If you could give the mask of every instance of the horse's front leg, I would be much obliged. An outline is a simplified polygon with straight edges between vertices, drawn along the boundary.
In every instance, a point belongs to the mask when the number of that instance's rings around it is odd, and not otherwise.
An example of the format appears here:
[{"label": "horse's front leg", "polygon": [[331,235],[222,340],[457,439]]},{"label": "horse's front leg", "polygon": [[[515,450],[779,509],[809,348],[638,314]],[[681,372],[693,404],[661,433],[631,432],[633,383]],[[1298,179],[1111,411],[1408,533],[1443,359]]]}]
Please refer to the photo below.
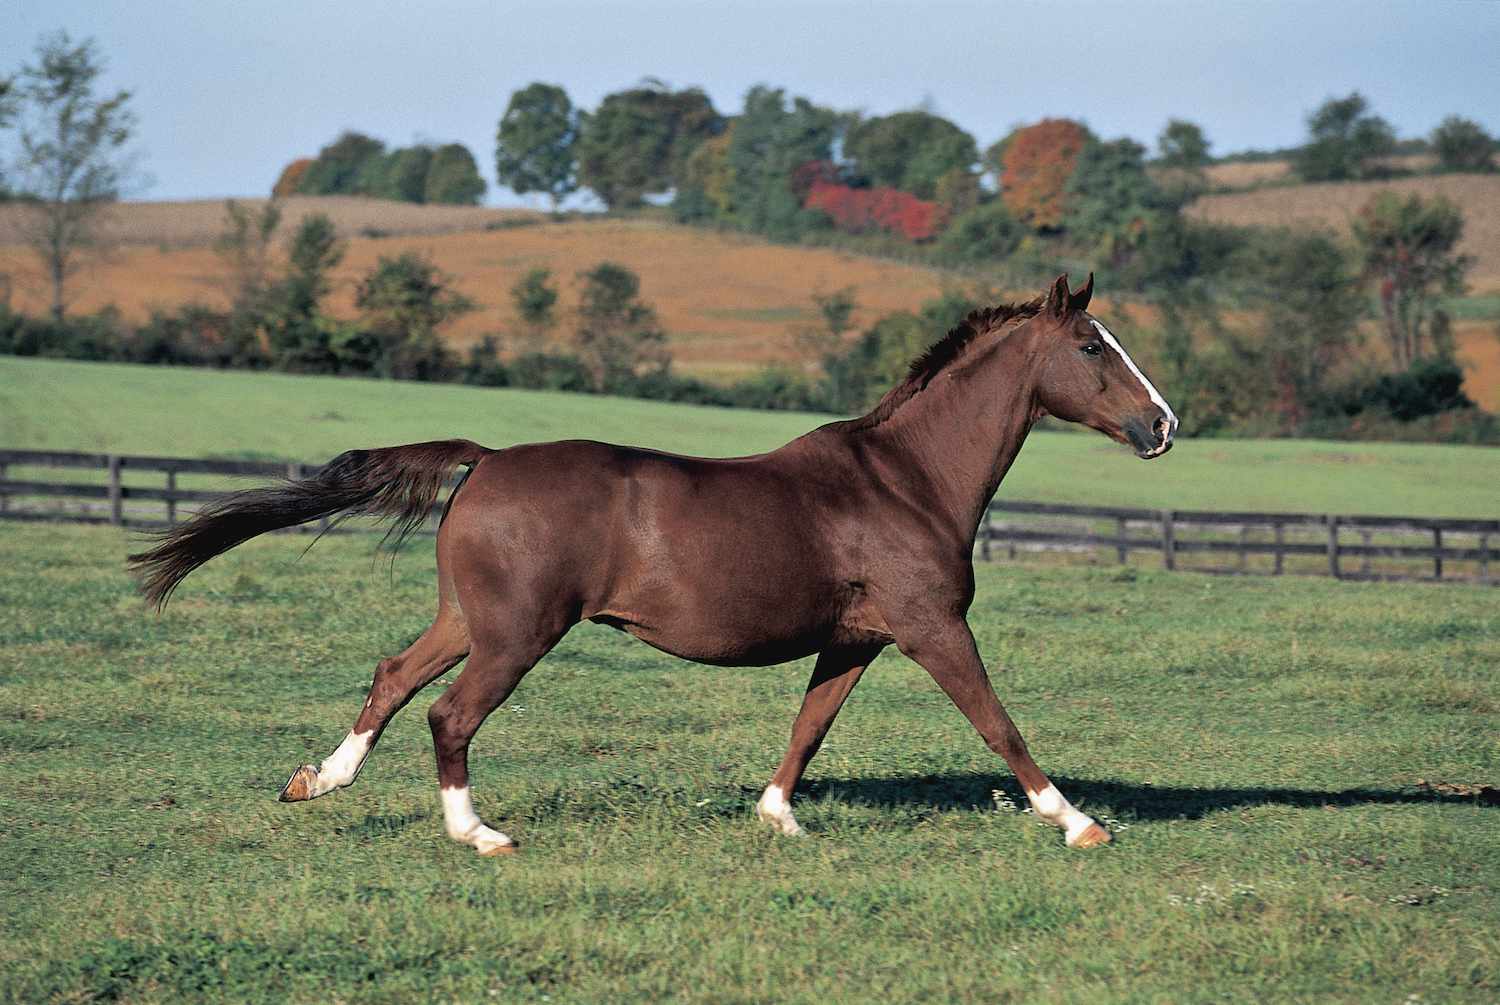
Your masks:
[{"label": "horse's front leg", "polygon": [[803,833],[791,810],[791,797],[809,762],[816,753],[845,700],[860,678],[864,670],[880,651],[883,646],[859,646],[855,647],[832,647],[820,652],[792,732],[791,743],[781,763],[756,806],[757,816],[783,834],[798,835]]},{"label": "horse's front leg", "polygon": [[925,668],[985,740],[988,746],[1003,757],[1023,787],[1036,815],[1065,832],[1068,847],[1089,848],[1112,840],[1107,830],[1068,802],[1031,758],[1025,742],[995,694],[967,623],[959,617],[943,619],[907,637],[897,630],[897,644],[903,653]]}]

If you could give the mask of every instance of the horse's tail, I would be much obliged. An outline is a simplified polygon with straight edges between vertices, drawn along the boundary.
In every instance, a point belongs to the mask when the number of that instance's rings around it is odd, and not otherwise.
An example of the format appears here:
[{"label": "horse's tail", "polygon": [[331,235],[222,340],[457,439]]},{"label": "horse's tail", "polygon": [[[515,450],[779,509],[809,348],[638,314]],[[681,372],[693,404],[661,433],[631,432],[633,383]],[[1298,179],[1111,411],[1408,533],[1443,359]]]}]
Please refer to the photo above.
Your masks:
[{"label": "horse's tail", "polygon": [[366,515],[393,520],[386,539],[394,536],[396,548],[426,520],[444,483],[455,467],[475,464],[490,451],[476,443],[459,439],[344,452],[307,478],[283,481],[273,486],[238,492],[206,506],[184,524],[163,532],[155,546],[128,558],[145,598],[160,610],[185,576],[214,557],[260,534],[328,517]]}]

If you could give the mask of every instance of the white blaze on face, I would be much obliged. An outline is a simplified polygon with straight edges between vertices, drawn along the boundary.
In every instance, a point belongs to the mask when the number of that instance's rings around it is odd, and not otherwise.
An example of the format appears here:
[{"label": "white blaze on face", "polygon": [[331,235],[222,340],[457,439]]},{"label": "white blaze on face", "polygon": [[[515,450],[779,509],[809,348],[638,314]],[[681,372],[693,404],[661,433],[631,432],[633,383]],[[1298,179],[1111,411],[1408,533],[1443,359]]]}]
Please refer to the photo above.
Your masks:
[{"label": "white blaze on face", "polygon": [[515,842],[508,836],[485,825],[474,811],[469,786],[458,788],[440,788],[446,831],[454,840],[473,846],[482,854],[491,854],[500,849],[514,846]]},{"label": "white blaze on face", "polygon": [[1178,426],[1178,418],[1165,400],[1140,370],[1128,354],[1112,334],[1096,319],[1089,320],[1106,344],[1117,353],[1130,371],[1139,381],[1147,392],[1151,400],[1164,412],[1168,425],[1167,439],[1170,440]]}]

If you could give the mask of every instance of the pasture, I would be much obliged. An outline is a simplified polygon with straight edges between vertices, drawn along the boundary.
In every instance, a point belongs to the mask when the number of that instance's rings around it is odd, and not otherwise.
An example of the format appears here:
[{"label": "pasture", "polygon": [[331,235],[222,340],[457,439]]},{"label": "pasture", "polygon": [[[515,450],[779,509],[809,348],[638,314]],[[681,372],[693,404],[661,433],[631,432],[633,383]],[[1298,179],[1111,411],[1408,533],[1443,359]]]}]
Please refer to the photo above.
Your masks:
[{"label": "pasture", "polygon": [[684,665],[603,627],[577,628],[478,734],[472,760],[479,811],[524,843],[519,855],[484,860],[443,836],[424,712],[452,675],[423,692],[394,722],[355,787],[306,805],[274,801],[288,771],[331,750],[359,707],[374,663],[414,637],[433,609],[431,543],[414,544],[392,567],[372,561],[373,537],[328,538],[306,557],[295,537],[258,539],[201,569],[162,618],[146,612],[121,567],[129,537],[111,528],[0,525],[0,805],[5,811],[0,1001],[667,1001],[1480,1001],[1500,996],[1500,809],[1471,788],[1498,781],[1500,622],[1491,590],[1212,577],[1115,568],[981,566],[971,623],[1003,699],[1063,792],[1117,830],[1113,846],[1077,853],[1027,815],[1016,784],[924,673],[889,651],[865,677],[811,768],[798,810],[808,838],[779,839],[752,818],[750,806],[781,755],[809,666],[723,671]]},{"label": "pasture", "polygon": [[[724,456],[769,450],[831,418],[819,415],[732,410],[614,398],[368,380],[209,371],[0,357],[0,447],[322,462],[346,449],[464,436],[493,447],[571,437],[595,438],[693,454]],[[1155,507],[1237,509],[1490,518],[1500,515],[1500,486],[1494,449],[1480,447],[1278,440],[1180,439],[1170,455],[1149,464],[1092,432],[1034,432],[1000,490],[1009,499]]]}]

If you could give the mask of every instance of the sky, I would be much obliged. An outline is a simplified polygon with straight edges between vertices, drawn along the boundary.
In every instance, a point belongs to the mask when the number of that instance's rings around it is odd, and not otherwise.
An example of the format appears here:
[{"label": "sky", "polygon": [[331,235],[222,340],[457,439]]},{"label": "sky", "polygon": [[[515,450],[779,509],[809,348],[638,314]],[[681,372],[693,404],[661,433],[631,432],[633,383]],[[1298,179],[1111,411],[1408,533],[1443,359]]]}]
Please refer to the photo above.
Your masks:
[{"label": "sky", "polygon": [[1056,115],[1080,119],[1105,138],[1127,135],[1151,146],[1169,117],[1187,118],[1203,126],[1217,153],[1290,146],[1303,140],[1306,114],[1325,98],[1359,90],[1402,137],[1426,135],[1445,115],[1462,114],[1500,135],[1500,4],[1491,0],[1381,0],[1377,2],[1213,2],[927,3],[807,0],[795,4],[554,0],[545,4],[478,3],[471,0],[301,0],[297,2],[0,0],[0,74],[29,62],[38,38],[59,28],[95,39],[109,66],[103,86],[131,90],[139,126],[134,146],[146,178],[136,197],[165,200],[265,195],[287,161],[314,154],[344,129],[359,129],[395,145],[456,140],[469,146],[491,183],[491,204],[517,203],[493,182],[495,126],[512,92],[537,79],[562,85],[583,108],[649,75],[675,86],[701,86],[721,112],[736,113],[748,88],[764,82],[831,106],[880,114],[921,106],[949,117],[976,137],[982,149],[1017,125]]}]

